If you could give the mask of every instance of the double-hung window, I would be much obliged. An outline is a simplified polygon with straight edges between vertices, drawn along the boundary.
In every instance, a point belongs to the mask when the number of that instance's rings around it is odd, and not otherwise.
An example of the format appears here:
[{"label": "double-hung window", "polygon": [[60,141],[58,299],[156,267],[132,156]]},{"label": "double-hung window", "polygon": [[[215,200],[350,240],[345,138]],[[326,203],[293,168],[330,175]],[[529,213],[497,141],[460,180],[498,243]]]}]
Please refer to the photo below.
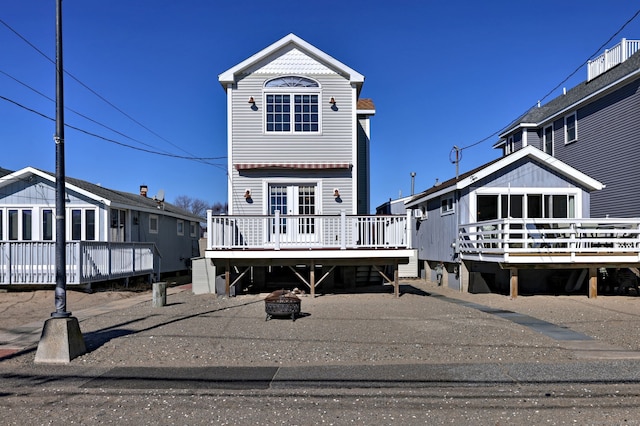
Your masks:
[{"label": "double-hung window", "polygon": [[553,127],[552,125],[544,128],[543,135],[543,151],[549,155],[553,155]]},{"label": "double-hung window", "polygon": [[451,214],[454,213],[454,200],[453,196],[447,196],[441,198],[441,215]]},{"label": "double-hung window", "polygon": [[570,143],[576,141],[578,137],[577,134],[577,120],[576,113],[571,114],[565,117],[565,143]]},{"label": "double-hung window", "polygon": [[319,106],[320,88],[317,82],[308,78],[296,76],[284,76],[267,81],[265,85],[265,129],[267,133],[277,132],[282,133],[297,133],[301,132],[314,133],[320,132],[320,110]]}]

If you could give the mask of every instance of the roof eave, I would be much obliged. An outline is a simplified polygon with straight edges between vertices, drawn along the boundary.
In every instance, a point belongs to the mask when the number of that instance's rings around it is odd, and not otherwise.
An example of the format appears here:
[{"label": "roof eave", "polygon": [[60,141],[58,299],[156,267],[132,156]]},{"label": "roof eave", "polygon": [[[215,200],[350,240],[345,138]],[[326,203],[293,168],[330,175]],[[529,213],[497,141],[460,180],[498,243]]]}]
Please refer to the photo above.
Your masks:
[{"label": "roof eave", "polygon": [[329,64],[340,72],[340,74],[349,79],[350,83],[360,86],[364,83],[364,76],[317,48],[292,33],[291,33],[222,73],[218,77],[220,83],[226,91],[227,84],[233,84],[236,80],[236,75],[256,63],[277,51],[290,44],[294,44],[313,56],[324,62]]}]

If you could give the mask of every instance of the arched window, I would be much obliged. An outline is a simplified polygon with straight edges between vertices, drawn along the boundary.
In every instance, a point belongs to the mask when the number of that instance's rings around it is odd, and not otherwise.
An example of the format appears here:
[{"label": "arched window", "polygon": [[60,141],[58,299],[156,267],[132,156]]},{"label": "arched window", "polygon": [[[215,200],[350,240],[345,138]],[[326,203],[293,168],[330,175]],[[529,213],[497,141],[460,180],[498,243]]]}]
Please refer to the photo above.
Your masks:
[{"label": "arched window", "polygon": [[316,81],[309,78],[298,76],[283,76],[266,81],[265,86],[265,132],[293,133],[298,132],[320,132],[319,108],[320,86]]},{"label": "arched window", "polygon": [[311,79],[305,77],[295,76],[283,76],[285,77],[280,77],[270,80],[265,83],[265,87],[319,87],[319,84],[315,81]]}]

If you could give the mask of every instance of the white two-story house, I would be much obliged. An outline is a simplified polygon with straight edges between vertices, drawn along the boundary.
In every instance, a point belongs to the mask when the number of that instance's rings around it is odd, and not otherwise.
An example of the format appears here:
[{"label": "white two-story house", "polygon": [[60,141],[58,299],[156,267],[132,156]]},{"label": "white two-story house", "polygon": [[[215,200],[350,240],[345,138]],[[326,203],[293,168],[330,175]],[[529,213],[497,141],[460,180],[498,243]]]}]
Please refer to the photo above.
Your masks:
[{"label": "white two-story house", "polygon": [[[365,77],[292,33],[218,75],[227,96],[228,114],[228,194],[229,216],[209,218],[208,258],[224,271],[250,270],[254,282],[268,282],[270,273],[283,268],[304,281],[313,294],[316,284],[314,274],[317,267],[327,281],[354,284],[358,265],[379,266],[404,262],[403,254],[395,249],[408,247],[404,229],[408,225],[404,216],[393,222],[368,216],[370,206],[369,181],[370,117],[376,113],[372,100],[359,98]],[[232,286],[231,277],[227,273],[227,285]],[[394,227],[394,237],[390,237],[389,227]],[[368,263],[363,260],[372,257],[377,260]],[[368,257],[368,251],[379,253]]]}]

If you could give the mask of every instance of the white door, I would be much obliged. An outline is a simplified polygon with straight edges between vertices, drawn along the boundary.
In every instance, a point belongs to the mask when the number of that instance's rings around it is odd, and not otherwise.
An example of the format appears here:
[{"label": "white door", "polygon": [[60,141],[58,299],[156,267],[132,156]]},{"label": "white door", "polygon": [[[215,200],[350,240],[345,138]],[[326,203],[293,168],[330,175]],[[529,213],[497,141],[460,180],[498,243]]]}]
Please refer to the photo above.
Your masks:
[{"label": "white door", "polygon": [[316,214],[317,205],[316,200],[316,185],[301,185],[273,184],[269,186],[269,214],[274,216],[276,211],[279,211],[281,216],[279,225],[277,227],[275,219],[271,219],[270,224],[270,240],[274,242],[276,233],[279,231],[280,242],[287,243],[294,243],[317,242],[318,238],[316,218],[311,216]]}]

